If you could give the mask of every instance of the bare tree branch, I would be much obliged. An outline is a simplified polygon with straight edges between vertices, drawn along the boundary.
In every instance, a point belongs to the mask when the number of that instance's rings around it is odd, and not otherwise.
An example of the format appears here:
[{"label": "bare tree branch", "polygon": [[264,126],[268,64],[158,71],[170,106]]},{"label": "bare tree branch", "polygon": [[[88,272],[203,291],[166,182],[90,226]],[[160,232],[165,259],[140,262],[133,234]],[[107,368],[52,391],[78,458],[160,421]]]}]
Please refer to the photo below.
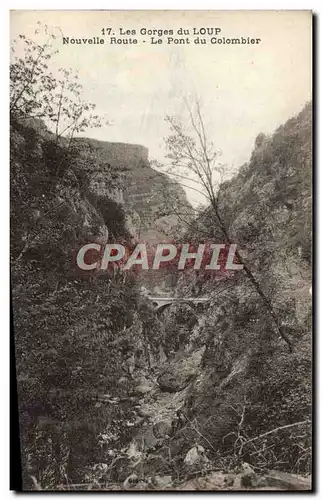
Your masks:
[{"label": "bare tree branch", "polygon": [[[214,175],[217,174],[223,181],[223,171],[222,166],[217,160],[218,153],[214,148],[213,144],[208,141],[204,123],[199,102],[196,100],[196,119],[191,106],[186,102],[189,115],[191,128],[195,135],[196,139],[184,133],[182,125],[176,121],[175,117],[167,117],[166,121],[170,124],[171,130],[175,133],[166,139],[166,144],[168,151],[167,158],[170,159],[172,170],[176,170],[178,166],[182,166],[187,171],[192,173],[197,176],[199,185],[204,189],[204,193],[197,189],[182,183],[183,186],[202,194],[208,199],[218,226],[222,233],[226,244],[232,244],[231,238],[223,217],[220,212],[219,205],[219,195],[220,187],[217,185],[217,194],[214,182]],[[270,300],[252,270],[250,266],[242,256],[238,250],[236,250],[236,255],[238,263],[242,265],[245,273],[250,282],[257,292],[268,312],[279,334],[288,346],[290,351],[292,351],[292,344],[279,320]],[[169,174],[182,178],[187,177],[174,171]]]}]

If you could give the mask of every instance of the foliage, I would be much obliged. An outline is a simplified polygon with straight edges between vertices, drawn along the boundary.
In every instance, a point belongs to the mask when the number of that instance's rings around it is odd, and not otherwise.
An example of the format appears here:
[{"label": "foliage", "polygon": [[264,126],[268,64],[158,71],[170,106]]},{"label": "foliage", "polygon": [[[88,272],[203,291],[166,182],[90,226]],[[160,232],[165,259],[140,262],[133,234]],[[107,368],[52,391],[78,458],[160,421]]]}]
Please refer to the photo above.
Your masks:
[{"label": "foliage", "polygon": [[[204,133],[200,109],[190,116],[196,139],[192,138],[175,120],[169,119],[173,134],[167,140],[170,161],[175,169],[182,164],[196,176],[210,198],[210,204],[190,229],[191,240],[235,238],[254,265],[246,277],[219,276],[219,280],[207,280],[204,274],[178,278],[177,292],[212,295],[206,311],[183,305],[169,310],[158,318],[139,294],[135,276],[118,271],[82,273],[75,267],[74,256],[79,246],[88,241],[129,240],[123,208],[108,194],[120,188],[124,180],[123,172],[110,166],[87,142],[74,138],[74,134],[98,123],[91,105],[82,101],[78,79],[63,69],[56,78],[47,67],[53,54],[51,35],[45,45],[39,45],[21,36],[26,48],[24,58],[14,57],[11,67],[11,224],[12,288],[24,481],[24,487],[31,490],[37,483],[46,490],[92,478],[96,463],[107,466],[93,476],[111,478],[117,471],[127,471],[124,449],[132,437],[133,414],[136,398],[131,362],[139,369],[149,364],[150,354],[157,355],[160,345],[170,355],[187,345],[199,348],[206,345],[198,381],[192,384],[185,405],[186,422],[173,438],[170,446],[182,445],[181,451],[200,442],[211,458],[232,464],[242,460],[260,468],[280,468],[296,472],[310,472],[310,381],[311,375],[310,326],[310,308],[300,295],[299,284],[306,288],[310,279],[310,184],[309,109],[277,131],[272,138],[258,136],[250,163],[231,181],[216,185],[221,169],[216,150]],[[293,352],[289,353],[274,331],[275,318],[292,339]],[[92,188],[92,182],[104,172],[105,193],[97,197]],[[166,458],[171,449],[164,446],[159,455]],[[165,469],[176,470],[180,457]],[[37,117],[52,125],[50,133]],[[158,209],[157,216],[167,215]],[[298,245],[304,251],[297,255]]]},{"label": "foliage", "polygon": [[[14,280],[16,285],[13,298],[16,308],[15,321],[18,382],[19,408],[21,415],[21,431],[24,462],[24,473],[34,475],[44,487],[54,487],[68,480],[82,480],[84,469],[97,461],[100,455],[98,437],[107,427],[115,417],[107,404],[99,404],[99,396],[107,393],[120,397],[120,390],[114,383],[123,373],[123,351],[120,334],[130,327],[136,304],[135,294],[129,282],[125,288],[121,282],[107,280],[106,275],[88,280],[60,278],[55,290],[51,289],[58,274],[50,274],[24,262],[24,266],[15,266]],[[59,471],[51,469],[55,463],[59,464]],[[26,286],[18,285],[23,280],[28,280]],[[52,447],[47,445],[48,440],[55,441]],[[63,452],[69,459],[62,457]],[[45,440],[43,447],[40,440]],[[37,456],[43,454],[42,460]]]},{"label": "foliage", "polygon": [[[278,469],[296,473],[308,474],[311,470],[311,380],[312,376],[311,351],[311,299],[309,293],[311,282],[310,256],[311,224],[311,107],[309,103],[300,114],[279,128],[272,137],[259,137],[250,161],[231,181],[220,185],[218,206],[229,235],[240,244],[243,253],[252,264],[252,271],[274,310],[279,323],[292,341],[293,353],[287,350],[280,337],[274,334],[274,324],[256,290],[242,272],[234,278],[228,277],[209,283],[201,276],[180,277],[177,287],[178,294],[191,294],[198,284],[200,295],[211,295],[211,302],[207,307],[207,313],[198,314],[200,327],[195,331],[188,328],[189,346],[193,335],[206,346],[199,383],[191,387],[189,403],[185,411],[193,427],[187,423],[175,437],[183,455],[197,442],[205,447],[207,455],[216,463],[219,457],[230,468],[244,461],[259,469]],[[198,218],[188,234],[201,239],[205,236],[219,242],[222,234],[214,228],[214,208],[210,206]],[[166,338],[170,338],[175,327],[169,314],[167,320]]]},{"label": "foliage", "polygon": [[[131,353],[137,351],[139,342],[145,346],[158,342],[153,336],[151,311],[137,297],[136,281],[129,272],[126,276],[117,271],[85,274],[77,270],[74,259],[75,253],[82,244],[118,230],[117,236],[126,240],[128,235],[125,229],[123,210],[109,198],[95,198],[89,187],[90,181],[96,173],[104,168],[106,184],[112,189],[121,186],[116,170],[105,168],[100,159],[96,158],[77,142],[72,146],[63,143],[56,145],[53,134],[39,135],[34,127],[12,119],[11,128],[11,249],[12,289],[20,419],[20,431],[25,489],[34,489],[34,480],[45,489],[54,489],[70,482],[83,482],[96,463],[111,460],[107,453],[111,447],[119,448],[131,438],[126,423],[133,418],[129,404],[122,403],[115,405],[108,398],[129,398],[133,384],[125,361]],[[101,435],[117,435],[117,443],[101,445]],[[127,376],[127,385],[118,385],[117,380]]]},{"label": "foliage", "polygon": [[[88,128],[99,127],[105,122],[104,117],[94,114],[95,104],[85,101],[82,97],[83,88],[79,81],[78,75],[67,69],[63,68],[58,69],[56,76],[49,68],[51,60],[58,51],[54,49],[53,42],[56,38],[55,34],[49,32],[48,27],[45,27],[46,42],[38,43],[24,35],[19,35],[19,42],[24,45],[22,58],[17,54],[21,52],[16,48],[19,44],[12,43],[12,60],[10,66],[10,113],[12,118],[20,120],[41,119],[54,131],[56,144],[58,144],[62,137],[67,137],[70,144],[75,134],[83,132]],[[36,32],[40,33],[41,25]]]}]

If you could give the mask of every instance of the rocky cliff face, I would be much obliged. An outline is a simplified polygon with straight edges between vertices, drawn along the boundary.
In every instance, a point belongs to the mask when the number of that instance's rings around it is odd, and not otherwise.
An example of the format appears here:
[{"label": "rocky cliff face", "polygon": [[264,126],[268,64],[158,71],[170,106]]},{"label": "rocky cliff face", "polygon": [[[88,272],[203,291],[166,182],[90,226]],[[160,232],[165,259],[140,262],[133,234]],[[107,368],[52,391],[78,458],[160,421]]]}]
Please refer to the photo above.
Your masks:
[{"label": "rocky cliff face", "polygon": [[[146,393],[140,410],[147,420],[145,431],[152,429],[159,439],[158,455],[164,458],[171,456],[171,465],[153,465],[147,458],[152,450],[139,448],[137,452],[150,474],[171,474],[174,467],[187,474],[213,467],[235,470],[241,460],[247,462],[250,474],[246,479],[222,478],[222,486],[215,485],[218,478],[215,472],[213,487],[204,479],[191,480],[187,489],[229,489],[227,481],[251,488],[258,486],[279,488],[268,479],[257,481],[255,471],[277,468],[289,472],[310,473],[311,417],[311,244],[311,106],[307,105],[303,111],[278,129],[271,137],[259,136],[249,163],[242,168],[236,177],[221,187],[220,209],[232,241],[237,243],[260,285],[269,298],[280,322],[291,341],[292,352],[281,337],[258,293],[243,272],[212,281],[201,273],[188,272],[181,276],[176,288],[177,296],[210,296],[210,303],[206,306],[173,305],[161,314],[164,332],[163,348],[167,357],[154,376],[154,388]],[[210,208],[196,223],[194,234],[223,242]],[[275,471],[272,476],[279,477]]]},{"label": "rocky cliff face", "polygon": [[[110,209],[112,218],[114,211],[122,210],[124,217],[124,221],[128,236],[137,241],[145,242],[151,245],[161,242],[183,238],[186,230],[186,223],[193,220],[193,210],[182,187],[168,176],[151,168],[148,157],[148,151],[145,147],[138,145],[97,141],[90,139],[80,139],[76,141],[79,153],[83,160],[81,168],[86,172],[89,180],[89,189],[94,199],[108,199],[116,205]],[[166,270],[140,272],[140,284],[153,293],[166,293],[171,291],[176,280],[172,274]],[[111,232],[110,237],[115,236],[115,230]],[[118,183],[114,183],[117,177]]]},{"label": "rocky cliff face", "polygon": [[[137,145],[118,143],[113,143],[83,139],[80,142],[90,148],[94,154],[101,158],[103,166],[100,171],[93,171],[91,186],[92,191],[100,196],[107,196],[124,206],[128,228],[134,238],[151,243],[168,240],[185,232],[179,217],[184,213],[190,220],[192,209],[181,186],[164,174],[156,171],[150,166],[147,148]],[[104,171],[104,165],[122,173],[122,187],[113,191],[106,181],[106,176]]]},{"label": "rocky cliff face", "polygon": [[[152,241],[170,237],[164,230],[177,208],[186,206],[186,200],[179,187],[150,168],[146,149],[139,146],[112,144],[84,139],[77,141],[76,152],[53,147],[50,135],[15,123],[12,130],[12,266],[18,383],[25,482],[30,489],[31,476],[38,478],[42,487],[68,489],[70,483],[83,483],[109,489],[309,489],[311,430],[311,197],[311,109],[309,104],[300,114],[279,128],[271,137],[258,136],[249,164],[242,167],[235,178],[221,186],[220,209],[233,242],[237,243],[260,285],[267,295],[292,344],[290,352],[257,292],[243,272],[212,280],[201,272],[182,274],[175,288],[176,296],[210,296],[208,305],[178,304],[156,313],[141,292],[136,277],[119,273],[81,275],[75,271],[74,250],[84,242],[99,238],[103,242],[114,236],[128,241],[132,236]],[[210,208],[195,223],[193,237],[223,242]],[[167,192],[168,206],[162,203],[163,188]]]},{"label": "rocky cliff face", "polygon": [[[110,165],[85,141],[70,149],[56,144],[52,135],[38,124],[27,124],[13,121],[11,127],[11,251],[12,293],[22,461],[24,489],[33,489],[38,480],[44,489],[58,489],[68,476],[73,483],[82,482],[106,453],[110,437],[117,441],[118,453],[131,439],[133,421],[133,409],[146,382],[142,368],[146,370],[163,359],[161,326],[147,300],[140,296],[139,286],[134,276],[112,272],[83,274],[77,267],[75,261],[76,251],[85,243],[95,241],[107,244],[112,235],[125,241],[130,239],[125,217],[123,201],[113,198],[113,193],[122,193],[122,173]],[[96,172],[104,173],[102,190],[91,184]]]}]

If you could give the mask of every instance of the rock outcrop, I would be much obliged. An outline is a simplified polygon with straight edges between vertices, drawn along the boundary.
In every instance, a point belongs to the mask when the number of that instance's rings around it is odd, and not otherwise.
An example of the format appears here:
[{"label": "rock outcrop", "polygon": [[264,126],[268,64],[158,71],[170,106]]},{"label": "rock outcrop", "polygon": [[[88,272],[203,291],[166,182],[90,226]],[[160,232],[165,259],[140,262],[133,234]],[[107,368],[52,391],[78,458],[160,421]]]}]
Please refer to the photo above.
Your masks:
[{"label": "rock outcrop", "polygon": [[[100,195],[107,195],[119,203],[123,204],[127,219],[129,230],[135,238],[152,243],[163,241],[182,235],[185,229],[181,221],[182,216],[187,220],[192,220],[192,208],[187,200],[186,195],[180,184],[163,173],[151,168],[148,156],[148,149],[143,146],[123,143],[112,143],[87,139],[77,139],[82,146],[90,149],[93,153],[100,158],[103,166],[100,171],[93,171],[92,190]],[[122,189],[111,189],[110,185],[105,185],[104,163],[106,169],[113,169],[119,172],[123,172],[123,184]]]},{"label": "rock outcrop", "polygon": [[[310,147],[311,113],[308,105],[299,115],[278,129],[272,137],[258,136],[250,162],[232,179],[221,187],[220,208],[232,240],[237,243],[291,341],[292,353],[271,320],[269,309],[245,274],[225,276],[218,281],[207,279],[202,272],[183,274],[174,286],[176,295],[209,296],[209,303],[199,308],[175,304],[156,314],[135,279],[117,273],[101,277],[96,274],[83,280],[75,271],[72,256],[75,245],[92,237],[107,241],[112,233],[127,240],[133,237],[150,241],[171,238],[177,211],[188,207],[182,188],[150,167],[146,147],[78,139],[79,163],[70,165],[75,178],[67,172],[50,184],[55,166],[46,155],[46,134],[38,138],[18,127],[12,134],[13,190],[13,293],[18,339],[19,388],[26,414],[39,404],[40,422],[49,407],[58,422],[67,423],[59,452],[76,460],[85,455],[88,462],[69,465],[73,482],[87,482],[109,490],[310,490],[311,402],[311,215],[310,195],[311,151]],[[202,236],[220,242],[222,237],[209,208],[195,224],[195,238],[202,225]],[[34,419],[25,425],[24,456],[30,470],[36,469],[38,456],[34,451]],[[54,462],[52,440],[56,438],[56,429],[39,427],[43,456],[49,469]],[[80,448],[79,435],[94,422],[87,441]],[[55,484],[65,483],[65,473],[56,468]],[[82,168],[91,180],[83,191]],[[39,221],[36,234],[31,235],[35,219]],[[123,184],[113,177],[119,168]],[[79,404],[83,405],[81,415],[74,413]],[[93,456],[86,455],[93,448]]]},{"label": "rock outcrop", "polygon": [[[198,461],[198,446],[203,448],[213,468],[224,456],[231,456],[233,461],[247,460],[251,465],[240,471],[213,472],[208,476],[191,479],[179,489],[241,489],[310,490],[310,480],[304,476],[310,472],[311,420],[311,294],[310,242],[311,238],[311,108],[309,104],[300,114],[282,126],[271,136],[259,137],[250,160],[233,179],[222,186],[220,208],[232,240],[237,243],[263,291],[267,296],[291,342],[292,353],[277,329],[264,302],[245,274],[223,277],[219,281],[207,279],[201,273],[181,275],[176,287],[176,294],[193,296],[197,287],[201,295],[211,297],[205,310],[198,311],[173,305],[162,316],[164,321],[166,362],[159,370],[157,381],[159,391],[141,406],[150,408],[149,418],[156,422],[167,406],[168,395],[175,401],[180,395],[180,404],[174,412],[175,404],[164,418],[164,452],[169,445],[166,439],[171,426],[171,455],[176,465],[182,468],[186,457]],[[202,226],[202,233],[220,243],[221,237],[210,209],[197,221],[194,234],[198,236],[198,224]],[[275,472],[276,463],[282,470]]]}]

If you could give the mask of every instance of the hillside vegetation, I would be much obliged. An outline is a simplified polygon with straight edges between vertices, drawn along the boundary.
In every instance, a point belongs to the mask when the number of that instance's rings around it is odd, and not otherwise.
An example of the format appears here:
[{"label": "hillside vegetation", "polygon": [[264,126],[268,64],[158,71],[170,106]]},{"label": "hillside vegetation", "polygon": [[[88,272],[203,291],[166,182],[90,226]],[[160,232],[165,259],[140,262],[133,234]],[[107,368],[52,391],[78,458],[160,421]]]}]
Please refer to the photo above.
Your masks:
[{"label": "hillside vegetation", "polygon": [[[311,470],[311,297],[309,291],[311,284],[311,105],[307,105],[300,114],[283,125],[270,137],[259,134],[250,160],[233,179],[220,187],[220,209],[231,234],[270,300],[291,343],[292,351],[278,333],[258,295],[243,272],[211,279],[206,273],[193,271],[180,273],[173,293],[178,296],[211,296],[208,306],[174,305],[157,314],[141,292],[141,283],[134,274],[117,271],[81,273],[75,264],[76,251],[86,242],[131,241],[143,228],[155,231],[153,237],[159,237],[159,218],[176,215],[176,210],[188,205],[179,185],[168,180],[169,194],[176,200],[164,210],[156,181],[156,175],[149,165],[144,148],[127,147],[125,160],[115,160],[115,145],[88,140],[75,140],[70,147],[64,140],[59,143],[40,121],[11,120],[11,248],[12,290],[24,489],[67,489],[76,484],[116,489],[135,486],[140,489],[185,488],[186,481],[197,478],[189,489],[224,489],[233,483],[243,465],[243,487],[259,486],[253,479],[271,469],[308,476]],[[222,242],[209,207],[184,237],[188,240]],[[216,470],[235,475],[224,483],[198,482],[199,477]],[[153,199],[149,208],[143,203],[148,190]],[[252,471],[245,474],[245,461]]]},{"label": "hillside vegetation", "polygon": [[[195,350],[204,349],[199,375],[190,386],[187,410],[190,420],[197,422],[199,431],[212,445],[209,452],[214,458],[229,455],[260,467],[276,467],[289,472],[310,472],[311,364],[311,226],[311,176],[312,168],[311,145],[311,107],[309,103],[299,115],[291,119],[270,137],[258,136],[250,161],[242,167],[236,177],[222,185],[219,193],[220,209],[232,240],[238,244],[243,257],[250,266],[260,285],[271,302],[291,346],[291,351],[272,321],[261,298],[243,273],[213,281],[204,273],[184,275],[179,282],[177,293],[191,295],[197,290],[200,295],[212,296],[211,305],[204,314],[194,315],[190,312],[173,309],[166,319],[168,339],[173,339],[172,333],[185,314],[194,327],[183,322],[185,351],[176,353],[175,357],[189,357]],[[196,223],[192,235],[220,241],[220,233],[213,223],[211,208]],[[189,450],[197,435],[184,427],[180,441],[183,450]],[[201,444],[207,448],[206,439],[201,439]]]}]

